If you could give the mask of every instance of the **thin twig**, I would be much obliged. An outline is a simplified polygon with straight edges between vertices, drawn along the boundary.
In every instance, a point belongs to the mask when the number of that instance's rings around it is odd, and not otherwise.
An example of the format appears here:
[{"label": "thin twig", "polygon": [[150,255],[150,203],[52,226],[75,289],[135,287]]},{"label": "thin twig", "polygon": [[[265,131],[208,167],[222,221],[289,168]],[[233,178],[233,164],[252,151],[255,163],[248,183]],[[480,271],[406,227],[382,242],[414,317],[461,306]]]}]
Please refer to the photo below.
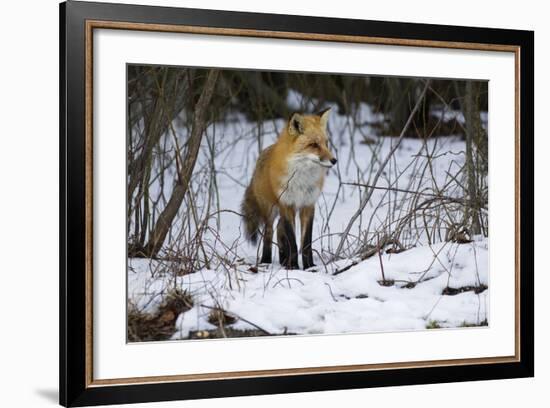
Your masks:
[{"label": "thin twig", "polygon": [[[391,149],[384,161],[381,164],[371,184],[376,185],[387,164],[399,146],[412,122],[414,116],[418,110],[430,84],[429,79],[425,84],[424,88],[405,124],[397,141]],[[347,237],[353,225],[364,209],[373,193],[374,189],[370,189],[363,197],[358,210],[354,213],[342,234],[341,238],[333,258],[338,259],[342,250]]]}]

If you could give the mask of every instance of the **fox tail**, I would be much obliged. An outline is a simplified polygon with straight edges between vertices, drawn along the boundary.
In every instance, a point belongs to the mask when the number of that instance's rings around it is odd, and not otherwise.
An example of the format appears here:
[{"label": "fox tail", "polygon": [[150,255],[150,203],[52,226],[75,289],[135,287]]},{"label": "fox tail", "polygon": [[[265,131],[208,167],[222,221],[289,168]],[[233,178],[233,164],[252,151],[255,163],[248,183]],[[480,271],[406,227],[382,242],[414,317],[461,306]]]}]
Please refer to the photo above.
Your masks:
[{"label": "fox tail", "polygon": [[259,231],[261,218],[261,210],[258,202],[252,190],[252,185],[249,185],[245,192],[244,198],[241,204],[241,212],[243,215],[244,224],[245,228],[245,238],[256,244]]}]

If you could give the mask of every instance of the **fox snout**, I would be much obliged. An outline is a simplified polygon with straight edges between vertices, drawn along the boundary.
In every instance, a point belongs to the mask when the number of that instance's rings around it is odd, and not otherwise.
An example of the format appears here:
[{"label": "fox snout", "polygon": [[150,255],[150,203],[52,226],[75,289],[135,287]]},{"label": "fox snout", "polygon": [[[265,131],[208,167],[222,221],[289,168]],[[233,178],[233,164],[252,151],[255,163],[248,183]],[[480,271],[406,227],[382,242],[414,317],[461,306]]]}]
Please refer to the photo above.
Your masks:
[{"label": "fox snout", "polygon": [[320,158],[319,162],[323,167],[330,168],[334,166],[337,162],[337,159],[333,157],[329,157],[331,158]]},{"label": "fox snout", "polygon": [[319,158],[322,165],[329,168],[333,166],[337,163],[337,160],[327,148],[326,151],[321,154]]}]

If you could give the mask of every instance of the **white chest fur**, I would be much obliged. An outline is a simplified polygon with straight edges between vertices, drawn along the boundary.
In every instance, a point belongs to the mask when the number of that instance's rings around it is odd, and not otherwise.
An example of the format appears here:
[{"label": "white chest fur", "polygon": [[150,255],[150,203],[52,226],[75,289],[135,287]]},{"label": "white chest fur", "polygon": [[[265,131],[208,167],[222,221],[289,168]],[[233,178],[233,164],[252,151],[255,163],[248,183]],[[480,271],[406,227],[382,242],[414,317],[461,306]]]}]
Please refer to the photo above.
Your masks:
[{"label": "white chest fur", "polygon": [[288,161],[288,172],[286,177],[282,180],[281,189],[279,192],[280,200],[284,205],[295,207],[297,209],[314,205],[320,195],[321,189],[321,179],[326,169],[315,163],[306,156],[295,156]]}]

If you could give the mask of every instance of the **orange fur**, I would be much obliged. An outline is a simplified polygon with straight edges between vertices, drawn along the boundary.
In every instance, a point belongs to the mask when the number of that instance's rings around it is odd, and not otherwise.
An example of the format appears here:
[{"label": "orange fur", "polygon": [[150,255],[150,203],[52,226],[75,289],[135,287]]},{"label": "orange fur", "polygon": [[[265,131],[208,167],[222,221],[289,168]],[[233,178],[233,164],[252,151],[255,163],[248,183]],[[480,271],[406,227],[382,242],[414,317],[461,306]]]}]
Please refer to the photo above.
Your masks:
[{"label": "orange fur", "polygon": [[281,133],[276,143],[265,149],[260,153],[252,179],[246,191],[242,207],[245,220],[247,237],[254,242],[260,226],[265,226],[266,233],[271,234],[272,224],[277,215],[286,218],[294,228],[294,217],[299,211],[302,226],[308,223],[314,212],[314,206],[323,186],[326,172],[336,161],[328,146],[328,140],[326,132],[329,110],[317,115],[308,115],[294,114]]}]

